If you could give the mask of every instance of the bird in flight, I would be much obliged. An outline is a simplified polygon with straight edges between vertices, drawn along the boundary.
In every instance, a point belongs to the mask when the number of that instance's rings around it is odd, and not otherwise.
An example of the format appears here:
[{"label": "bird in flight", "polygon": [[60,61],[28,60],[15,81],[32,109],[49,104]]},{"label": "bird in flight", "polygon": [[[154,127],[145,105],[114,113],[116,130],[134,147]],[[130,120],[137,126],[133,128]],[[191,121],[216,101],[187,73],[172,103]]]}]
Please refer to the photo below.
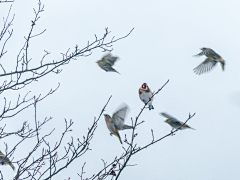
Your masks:
[{"label": "bird in flight", "polygon": [[189,129],[193,129],[194,131],[194,129],[180,121],[173,117],[165,113],[160,113],[161,115],[167,118],[168,119],[164,121],[169,124],[173,129],[173,130],[176,129],[180,128],[180,130]]},{"label": "bird in flight", "polygon": [[96,62],[99,66],[101,68],[107,72],[115,72],[121,74],[118,72],[112,67],[118,58],[119,57],[115,57],[110,54],[110,53],[106,55],[100,60],[99,60]]},{"label": "bird in flight", "polygon": [[107,114],[104,114],[105,119],[107,127],[111,133],[112,134],[118,137],[119,140],[122,145],[122,143],[121,138],[119,132],[119,130],[131,129],[134,127],[123,124],[125,123],[126,115],[129,110],[129,107],[125,104],[111,116]]},{"label": "bird in flight", "polygon": [[217,62],[219,62],[221,64],[222,68],[223,72],[224,71],[225,65],[225,60],[223,60],[221,56],[211,49],[209,48],[202,48],[200,49],[203,51],[198,54],[194,56],[197,57],[205,55],[207,57],[200,65],[195,68],[194,67],[194,72],[199,75],[206,72],[210,71],[212,68],[216,66]]}]

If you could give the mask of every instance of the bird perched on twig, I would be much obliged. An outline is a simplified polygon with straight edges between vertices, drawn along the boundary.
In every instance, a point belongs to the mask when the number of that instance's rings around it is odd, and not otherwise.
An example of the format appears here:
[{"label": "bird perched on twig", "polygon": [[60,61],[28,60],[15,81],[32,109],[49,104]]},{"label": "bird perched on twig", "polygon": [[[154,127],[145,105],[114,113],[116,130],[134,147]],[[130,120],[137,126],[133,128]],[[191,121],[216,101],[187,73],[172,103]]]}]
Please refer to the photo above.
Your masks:
[{"label": "bird perched on twig", "polygon": [[172,130],[173,132],[174,128],[176,129],[180,128],[180,130],[189,129],[191,129],[196,130],[192,128],[186,124],[184,124],[184,123],[169,115],[165,113],[159,113],[168,119],[164,122],[168,123],[173,129]]},{"label": "bird perched on twig", "polygon": [[121,74],[118,72],[113,68],[112,67],[118,58],[119,57],[115,57],[110,54],[110,53],[106,55],[100,60],[99,60],[96,62],[99,66],[100,67],[107,72],[110,71],[115,72]]},{"label": "bird perched on twig", "polygon": [[119,132],[119,130],[132,129],[133,127],[124,124],[126,115],[129,110],[129,108],[125,103],[122,107],[114,113],[112,117],[107,114],[104,114],[105,119],[107,127],[112,134],[118,137],[119,140],[122,145],[122,143],[121,138]]},{"label": "bird perched on twig", "polygon": [[9,159],[10,158],[7,158],[0,150],[0,165],[10,165],[14,171],[15,168],[12,163]]},{"label": "bird perched on twig", "polygon": [[[143,83],[141,87],[139,89],[139,96],[142,101],[146,104],[146,102],[149,106],[149,108],[148,106],[149,110],[154,109],[153,104],[152,106],[152,102],[154,98],[155,97],[152,97],[153,94],[150,89],[146,83]],[[151,101],[150,99],[151,97]]]},{"label": "bird perched on twig", "polygon": [[207,58],[198,66],[194,69],[194,72],[199,75],[206,72],[210,71],[217,63],[218,61],[221,64],[222,68],[222,69],[224,72],[225,62],[220,55],[216,53],[216,52],[209,48],[201,48],[202,52],[198,53],[200,54],[194,55],[197,57],[205,55]]}]

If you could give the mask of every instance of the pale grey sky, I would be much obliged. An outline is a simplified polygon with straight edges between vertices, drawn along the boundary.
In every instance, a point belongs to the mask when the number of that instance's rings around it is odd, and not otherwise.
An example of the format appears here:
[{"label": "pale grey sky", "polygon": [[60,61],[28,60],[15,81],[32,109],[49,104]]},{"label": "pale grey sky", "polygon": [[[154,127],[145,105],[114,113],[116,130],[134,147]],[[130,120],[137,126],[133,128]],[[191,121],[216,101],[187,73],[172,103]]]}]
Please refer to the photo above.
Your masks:
[{"label": "pale grey sky", "polygon": [[[239,69],[240,65],[240,20],[240,1],[232,0],[211,0],[193,1],[187,0],[155,1],[130,1],[90,0],[47,1],[41,0],[46,7],[34,30],[36,34],[47,28],[44,34],[32,40],[30,47],[30,56],[38,63],[46,50],[52,53],[47,60],[58,60],[63,57],[59,54],[66,52],[68,48],[74,49],[76,43],[80,48],[86,46],[88,41],[94,41],[94,34],[101,37],[106,26],[110,29],[112,36],[120,37],[126,35],[131,29],[135,28],[130,36],[114,44],[112,54],[120,57],[114,68],[122,74],[112,73],[107,73],[99,68],[95,62],[105,54],[99,49],[94,51],[92,55],[86,58],[82,57],[62,67],[63,72],[58,75],[51,74],[28,86],[21,93],[31,90],[33,94],[46,93],[60,82],[60,89],[38,105],[38,119],[42,121],[45,117],[53,116],[52,120],[43,132],[47,132],[58,123],[60,127],[48,141],[54,142],[63,129],[60,125],[64,125],[64,118],[74,120],[73,132],[66,138],[65,143],[72,136],[76,138],[84,135],[111,95],[113,96],[105,112],[111,115],[124,100],[131,108],[126,123],[131,124],[130,117],[136,118],[143,105],[138,96],[138,90],[142,83],[147,83],[154,92],[170,79],[169,83],[153,100],[154,111],[145,110],[140,119],[146,122],[137,128],[138,135],[136,139],[138,145],[142,146],[151,141],[151,129],[155,130],[155,138],[166,135],[171,129],[159,112],[166,112],[182,121],[187,120],[189,112],[197,114],[188,123],[196,131],[190,130],[179,131],[175,136],[167,138],[132,157],[129,163],[138,165],[133,167],[127,167],[121,175],[121,179],[204,180],[223,180],[228,179],[235,180],[239,179],[240,145],[240,106],[236,102],[240,101]],[[55,179],[79,179],[77,173],[81,173],[81,168],[86,160],[85,178],[99,171],[103,167],[102,158],[108,162],[123,152],[121,145],[116,137],[110,136],[103,117],[101,117],[95,136],[90,146],[92,150],[74,162],[64,171],[55,177]],[[14,33],[6,48],[8,52],[5,56],[5,65],[11,67],[16,60],[16,56],[24,42],[23,38],[29,31],[34,14],[32,9],[37,7],[38,0],[17,0],[13,3],[12,14],[15,13],[15,19],[13,23]],[[204,57],[196,58],[191,56],[200,52],[201,47],[209,47],[219,53],[226,62],[226,67],[224,73],[219,64],[211,72],[197,76],[192,70],[203,61]],[[9,128],[19,128],[18,124],[26,120],[33,122],[34,108],[30,108],[10,121],[14,122]],[[1,18],[7,14],[10,4],[2,3],[0,7]],[[3,96],[14,99],[19,92],[2,93],[0,99],[3,103]],[[5,176],[12,176],[12,170],[8,167],[0,167]],[[14,155],[16,160],[25,153],[23,145]],[[10,149],[17,140],[9,137],[8,144]],[[130,135],[130,131],[122,131],[121,136],[125,134]],[[0,147],[4,146],[5,139],[0,142]]]}]

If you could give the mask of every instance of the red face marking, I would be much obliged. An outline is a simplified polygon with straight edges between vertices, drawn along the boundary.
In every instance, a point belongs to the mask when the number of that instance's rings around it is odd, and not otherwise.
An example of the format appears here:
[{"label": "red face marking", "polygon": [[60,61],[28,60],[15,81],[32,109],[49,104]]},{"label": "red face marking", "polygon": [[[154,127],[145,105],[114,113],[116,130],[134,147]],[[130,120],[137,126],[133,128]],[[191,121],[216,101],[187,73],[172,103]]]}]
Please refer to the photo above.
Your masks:
[{"label": "red face marking", "polygon": [[143,83],[142,86],[143,89],[146,89],[147,88],[147,84],[145,83]]}]

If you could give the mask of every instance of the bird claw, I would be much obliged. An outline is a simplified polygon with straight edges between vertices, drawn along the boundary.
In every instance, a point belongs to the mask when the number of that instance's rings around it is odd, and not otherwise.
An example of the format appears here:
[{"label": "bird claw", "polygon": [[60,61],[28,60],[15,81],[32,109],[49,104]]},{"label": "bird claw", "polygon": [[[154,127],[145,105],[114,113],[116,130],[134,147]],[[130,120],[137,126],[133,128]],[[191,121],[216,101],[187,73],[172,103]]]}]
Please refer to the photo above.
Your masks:
[{"label": "bird claw", "polygon": [[110,133],[111,137],[113,134],[114,133]]}]

